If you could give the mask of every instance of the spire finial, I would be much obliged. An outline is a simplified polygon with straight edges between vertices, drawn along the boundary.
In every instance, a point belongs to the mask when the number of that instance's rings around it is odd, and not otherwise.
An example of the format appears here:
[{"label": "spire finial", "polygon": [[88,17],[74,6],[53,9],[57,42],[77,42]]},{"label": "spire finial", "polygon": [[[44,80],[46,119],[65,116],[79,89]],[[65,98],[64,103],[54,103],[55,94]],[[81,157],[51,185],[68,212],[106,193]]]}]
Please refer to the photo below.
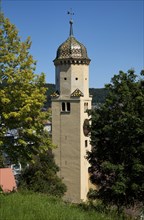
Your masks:
[{"label": "spire finial", "polygon": [[72,26],[73,22],[72,17],[74,14],[71,8],[70,11],[67,12],[68,15],[70,15],[70,22],[69,20],[70,26],[70,34],[68,35],[73,36],[73,27]]}]

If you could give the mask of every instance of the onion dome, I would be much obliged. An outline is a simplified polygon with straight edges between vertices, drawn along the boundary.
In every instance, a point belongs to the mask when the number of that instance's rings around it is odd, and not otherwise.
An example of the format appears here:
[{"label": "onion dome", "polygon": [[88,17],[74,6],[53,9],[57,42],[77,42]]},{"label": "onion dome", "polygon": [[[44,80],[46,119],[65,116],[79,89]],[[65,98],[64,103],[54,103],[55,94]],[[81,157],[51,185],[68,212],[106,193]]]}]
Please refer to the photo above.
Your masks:
[{"label": "onion dome", "polygon": [[54,64],[56,65],[69,63],[88,64],[90,63],[90,59],[88,57],[86,48],[83,44],[76,40],[76,39],[73,35],[73,30],[72,25],[73,23],[71,19],[70,22],[70,33],[68,39],[58,47],[57,52],[56,59],[55,57]]}]

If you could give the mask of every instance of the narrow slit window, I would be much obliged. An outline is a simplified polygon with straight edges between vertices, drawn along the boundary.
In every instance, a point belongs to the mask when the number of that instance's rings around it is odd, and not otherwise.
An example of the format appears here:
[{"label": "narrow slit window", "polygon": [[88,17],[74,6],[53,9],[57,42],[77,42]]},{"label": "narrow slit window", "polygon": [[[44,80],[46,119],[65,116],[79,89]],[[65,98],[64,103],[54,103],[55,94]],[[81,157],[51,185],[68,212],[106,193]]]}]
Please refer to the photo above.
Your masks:
[{"label": "narrow slit window", "polygon": [[67,102],[67,111],[71,112],[70,111],[70,104],[71,103]]},{"label": "narrow slit window", "polygon": [[65,108],[65,104],[66,103],[62,102],[62,111],[63,111],[67,110]]},{"label": "narrow slit window", "polygon": [[88,145],[88,141],[86,139],[85,141],[85,147],[89,146]]}]

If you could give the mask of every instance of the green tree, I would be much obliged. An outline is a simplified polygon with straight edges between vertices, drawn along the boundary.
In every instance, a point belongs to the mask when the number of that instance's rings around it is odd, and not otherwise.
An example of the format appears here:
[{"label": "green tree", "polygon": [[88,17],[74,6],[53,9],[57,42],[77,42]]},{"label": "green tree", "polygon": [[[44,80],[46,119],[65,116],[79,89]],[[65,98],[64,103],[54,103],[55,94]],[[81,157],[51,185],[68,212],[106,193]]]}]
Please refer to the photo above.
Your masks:
[{"label": "green tree", "polygon": [[91,139],[92,151],[88,153],[88,158],[90,165],[91,180],[97,187],[93,194],[89,194],[89,197],[98,198],[102,200],[106,204],[113,205],[117,205],[118,209],[124,206],[131,206],[138,202],[144,203],[144,85],[143,70],[141,73],[141,79],[138,80],[133,70],[129,70],[128,73],[120,72],[112,78],[111,83],[105,87],[109,91],[106,102],[91,112]]},{"label": "green tree", "polygon": [[12,162],[22,161],[31,159],[31,155],[36,154],[47,149],[52,146],[48,133],[44,132],[44,128],[43,121],[48,119],[49,115],[46,111],[42,111],[43,106],[46,99],[45,77],[43,73],[40,75],[36,75],[34,72],[36,65],[36,63],[31,55],[30,55],[29,51],[31,44],[29,36],[26,41],[22,42],[19,36],[15,25],[11,24],[9,20],[1,13],[0,16],[0,22],[1,26],[0,31],[0,98],[0,152],[3,152],[11,158]]},{"label": "green tree", "polygon": [[20,187],[25,188],[29,190],[31,190],[35,192],[39,192],[57,196],[62,197],[65,191],[66,191],[66,187],[62,182],[60,178],[56,175],[59,170],[58,166],[55,164],[54,160],[54,156],[51,151],[52,150],[50,150],[45,153],[41,153],[37,156],[34,156],[33,158],[33,162],[35,163],[30,163],[28,168],[27,166],[26,169],[23,170],[20,181]]}]

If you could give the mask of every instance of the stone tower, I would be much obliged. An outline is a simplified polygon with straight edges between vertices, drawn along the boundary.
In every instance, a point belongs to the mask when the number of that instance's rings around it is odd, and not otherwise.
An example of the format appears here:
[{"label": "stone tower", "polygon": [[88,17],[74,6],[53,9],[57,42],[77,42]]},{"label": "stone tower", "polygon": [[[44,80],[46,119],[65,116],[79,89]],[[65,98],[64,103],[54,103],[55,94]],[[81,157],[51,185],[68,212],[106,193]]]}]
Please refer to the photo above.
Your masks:
[{"label": "stone tower", "polygon": [[72,202],[77,203],[87,200],[86,199],[89,188],[89,180],[88,169],[89,165],[86,156],[86,152],[91,149],[89,141],[88,131],[87,127],[89,122],[87,113],[87,109],[91,109],[91,101],[92,99],[89,95],[89,67],[90,59],[88,58],[87,51],[84,45],[77,41],[73,34],[73,23],[70,19],[70,33],[68,38],[65,42],[61,44],[57,50],[57,54],[54,61],[55,69],[56,91],[52,96],[52,137],[53,143],[57,145],[57,149],[54,150],[55,158],[56,162],[60,168],[59,174],[63,181],[67,187],[67,191],[65,195],[65,199]]}]

